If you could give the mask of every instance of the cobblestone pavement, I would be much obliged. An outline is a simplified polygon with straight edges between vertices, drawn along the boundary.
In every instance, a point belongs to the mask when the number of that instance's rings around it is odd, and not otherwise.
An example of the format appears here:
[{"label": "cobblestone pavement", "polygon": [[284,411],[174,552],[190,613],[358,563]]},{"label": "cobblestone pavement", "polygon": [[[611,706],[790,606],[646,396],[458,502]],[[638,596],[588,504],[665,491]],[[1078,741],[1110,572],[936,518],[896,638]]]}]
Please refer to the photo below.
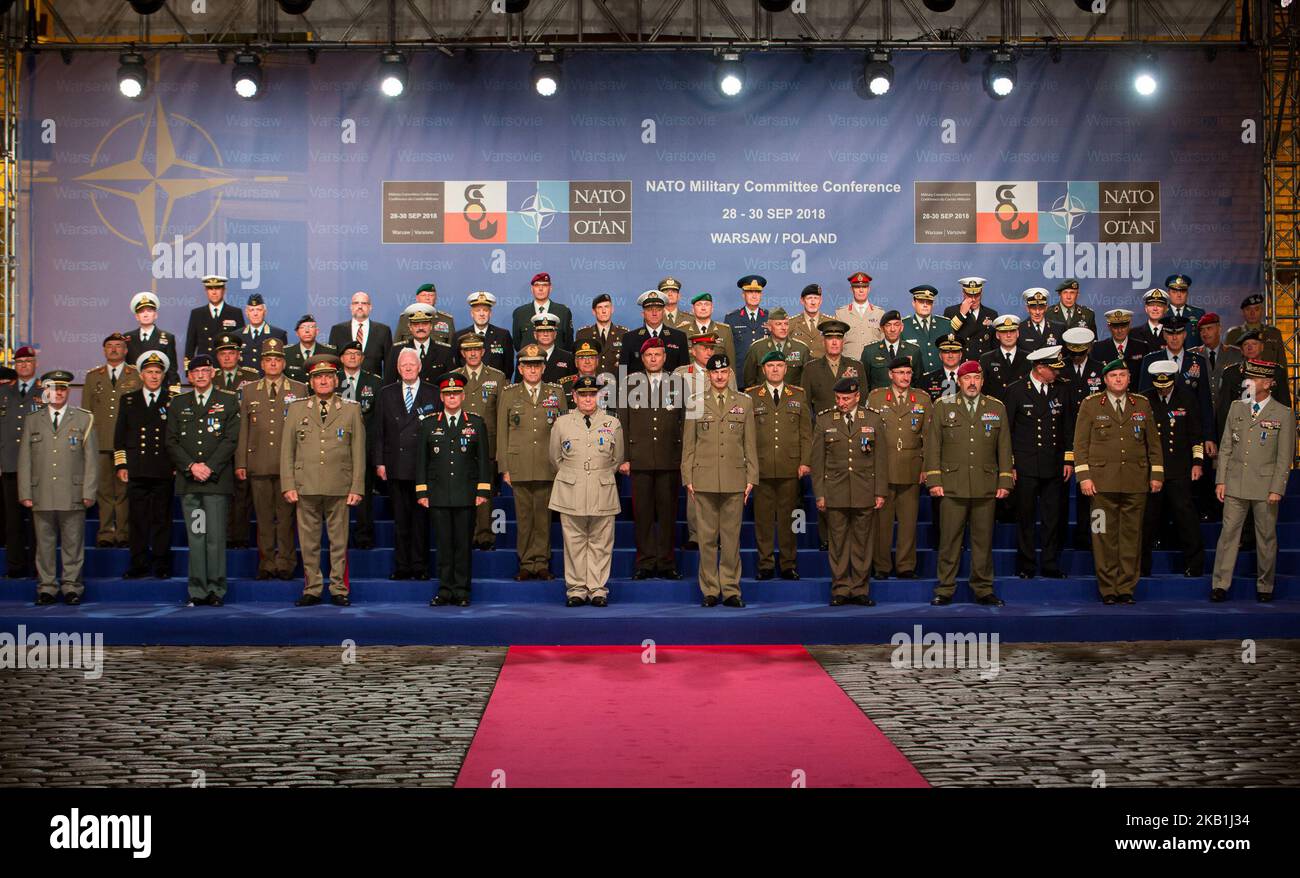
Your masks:
[{"label": "cobblestone pavement", "polygon": [[[359,649],[355,664],[343,664],[337,648],[109,648],[102,679],[88,681],[79,670],[0,670],[0,786],[188,786],[201,779],[209,786],[451,785],[454,781],[505,657],[505,649],[454,647],[371,647]],[[1095,784],[1100,769],[1108,786],[1300,785],[1300,641],[1259,641],[1255,664],[1242,663],[1239,643],[1223,641],[1122,644],[1019,644],[1001,649],[997,676],[982,680],[980,670],[894,668],[888,646],[811,647],[811,653],[935,786],[1082,786]]]},{"label": "cobblestone pavement", "polygon": [[813,655],[934,786],[1092,786],[1103,780],[1107,786],[1300,786],[1300,762],[1295,743],[1300,736],[1300,641],[1258,641],[1254,664],[1244,663],[1241,642],[1225,641],[1112,644],[1018,644],[1000,649],[998,674],[984,680],[977,669],[894,668],[890,646],[810,647]]},{"label": "cobblestone pavement", "polygon": [[77,670],[0,670],[0,786],[189,786],[201,779],[208,786],[452,785],[472,739],[505,656],[505,649],[453,647],[359,647],[353,664],[344,664],[338,648],[152,648],[106,648],[102,679],[88,680]]}]

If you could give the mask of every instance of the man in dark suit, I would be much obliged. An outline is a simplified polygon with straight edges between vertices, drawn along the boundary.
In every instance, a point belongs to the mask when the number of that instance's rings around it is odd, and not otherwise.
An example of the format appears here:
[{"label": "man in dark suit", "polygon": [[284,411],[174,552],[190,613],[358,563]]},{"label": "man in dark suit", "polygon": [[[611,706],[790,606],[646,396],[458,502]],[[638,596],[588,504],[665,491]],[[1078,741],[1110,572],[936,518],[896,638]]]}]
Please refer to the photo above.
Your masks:
[{"label": "man in dark suit", "polygon": [[1097,332],[1096,318],[1093,310],[1078,303],[1079,283],[1077,279],[1067,278],[1056,287],[1059,302],[1047,310],[1046,315],[1048,320],[1061,324],[1067,329],[1078,327],[1090,329],[1095,339]]},{"label": "man in dark suit", "polygon": [[1149,352],[1159,349],[1164,343],[1162,337],[1163,327],[1161,322],[1168,310],[1169,297],[1163,289],[1155,288],[1144,293],[1143,302],[1147,318],[1144,323],[1131,331],[1130,336],[1133,340],[1143,343]]},{"label": "man in dark suit", "polygon": [[1043,288],[1031,288],[1024,291],[1023,295],[1028,315],[1020,324],[1020,346],[1028,353],[1047,347],[1061,346],[1062,342],[1061,338],[1066,328],[1064,324],[1054,322],[1047,317],[1048,292]]},{"label": "man in dark suit", "polygon": [[415,303],[404,310],[403,315],[412,336],[409,340],[392,348],[383,374],[395,379],[397,375],[397,359],[402,350],[414,349],[419,356],[421,380],[436,388],[440,377],[458,366],[455,355],[450,345],[435,340],[431,335],[436,318],[435,308],[422,303]]},{"label": "man in dark suit", "polygon": [[970,276],[961,278],[958,282],[962,289],[963,298],[960,304],[949,306],[944,310],[944,317],[948,318],[953,332],[964,345],[965,359],[976,360],[997,346],[992,326],[994,321],[999,315],[997,310],[982,304],[982,292],[986,282],[983,277]]},{"label": "man in dark suit", "polygon": [[159,298],[152,292],[146,291],[135,294],[131,300],[131,309],[138,323],[137,328],[127,333],[127,362],[135,363],[147,352],[156,350],[164,354],[170,366],[163,382],[170,388],[178,388],[180,381],[177,369],[179,358],[175,334],[166,332],[156,325]]},{"label": "man in dark suit", "polygon": [[1149,397],[1155,375],[1164,371],[1153,373],[1149,369],[1152,363],[1160,361],[1172,361],[1176,364],[1175,379],[1177,384],[1190,390],[1197,407],[1197,421],[1204,433],[1195,437],[1197,441],[1204,443],[1204,450],[1207,455],[1215,455],[1218,436],[1212,431],[1215,424],[1213,402],[1211,394],[1212,377],[1207,363],[1198,356],[1185,348],[1188,330],[1187,319],[1166,314],[1162,321],[1162,333],[1165,343],[1163,348],[1147,353],[1142,362],[1138,391]]},{"label": "man in dark suit", "polygon": [[613,321],[613,305],[611,296],[607,293],[601,293],[592,300],[592,311],[596,321],[592,325],[579,329],[575,336],[575,345],[584,341],[590,342],[601,353],[596,372],[617,374],[622,352],[622,339],[629,330]]},{"label": "man in dark suit", "polygon": [[417,457],[424,451],[419,443],[424,420],[435,413],[438,406],[438,393],[434,386],[423,379],[418,351],[404,346],[397,349],[394,372],[400,379],[381,389],[373,420],[375,433],[371,450],[371,461],[377,477],[386,484],[395,527],[394,564],[389,578],[393,580],[427,579],[429,575],[429,514],[427,508],[416,503],[416,475]]},{"label": "man in dark suit", "polygon": [[217,274],[202,278],[208,303],[196,308],[190,313],[185,346],[185,358],[187,362],[199,353],[214,355],[215,339],[222,335],[236,333],[244,324],[244,317],[240,310],[224,301],[227,279]]},{"label": "man in dark suit", "polygon": [[306,361],[319,354],[337,354],[334,348],[318,341],[318,328],[314,315],[306,314],[299,318],[295,330],[300,342],[285,347],[285,375],[292,380],[307,384]]},{"label": "man in dark suit", "polygon": [[621,365],[626,366],[628,373],[644,371],[644,367],[640,353],[643,344],[647,338],[658,337],[664,343],[665,359],[664,370],[668,373],[689,362],[689,344],[684,332],[665,325],[663,318],[666,301],[658,290],[649,290],[639,295],[637,301],[643,312],[643,326],[625,333],[622,340]]},{"label": "man in dark suit", "polygon": [[[341,398],[358,403],[361,408],[362,421],[366,435],[366,459],[373,459],[374,425],[377,401],[381,387],[381,378],[362,369],[364,354],[360,345],[354,340],[342,345],[339,355],[342,367],[337,393]],[[372,499],[374,488],[374,469],[367,466],[362,499],[356,508],[356,525],[350,534],[353,548],[364,549],[373,548],[374,537]]]},{"label": "man in dark suit", "polygon": [[1141,368],[1142,359],[1152,348],[1130,334],[1132,313],[1126,309],[1115,309],[1106,312],[1104,316],[1111,336],[1104,340],[1096,342],[1091,353],[1093,358],[1104,364],[1117,359],[1123,359],[1132,374]]},{"label": "man in dark suit", "polygon": [[266,307],[264,299],[260,293],[253,293],[248,297],[245,307],[247,322],[239,331],[239,337],[242,343],[239,364],[260,371],[260,354],[263,340],[267,338],[276,338],[288,346],[287,332],[266,322]]},{"label": "man in dark suit", "polygon": [[[466,297],[472,319],[470,325],[457,331],[455,335],[456,340],[470,333],[477,334],[483,341],[484,358],[482,362],[508,376],[513,374],[515,366],[515,349],[510,331],[491,323],[492,309],[498,300],[491,292],[477,291]],[[458,345],[453,343],[453,349],[458,349]]]},{"label": "man in dark suit", "polygon": [[[557,343],[561,349],[571,350],[573,343],[573,324],[571,310],[566,306],[551,299],[552,283],[549,273],[541,272],[533,276],[531,282],[532,302],[517,307],[512,314],[512,343],[516,351],[536,340],[533,334],[533,317],[538,314],[548,313],[558,318]],[[509,372],[513,372],[515,364],[511,362]]]},{"label": "man in dark suit", "polygon": [[384,370],[392,344],[391,328],[385,324],[370,320],[371,302],[368,292],[358,291],[352,297],[350,304],[352,319],[331,326],[328,345],[341,352],[346,344],[353,341],[360,343],[362,354],[361,368],[382,380],[386,378]]}]

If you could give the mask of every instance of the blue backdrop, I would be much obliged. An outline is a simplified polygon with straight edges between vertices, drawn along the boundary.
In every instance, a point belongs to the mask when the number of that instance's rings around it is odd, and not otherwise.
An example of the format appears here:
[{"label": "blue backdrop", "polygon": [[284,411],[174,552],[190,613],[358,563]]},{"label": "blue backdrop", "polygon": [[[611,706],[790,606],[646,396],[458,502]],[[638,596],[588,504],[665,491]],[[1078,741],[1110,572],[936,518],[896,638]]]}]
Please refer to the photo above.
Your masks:
[{"label": "blue backdrop", "polygon": [[1041,55],[1020,60],[1018,86],[1009,100],[991,101],[981,89],[979,56],[963,65],[954,53],[899,55],[894,91],[884,99],[864,100],[855,89],[856,53],[749,55],[744,96],[730,101],[715,92],[711,61],[700,54],[575,54],[565,61],[561,94],[547,101],[532,93],[527,55],[482,53],[467,59],[425,55],[413,60],[406,96],[391,102],[376,94],[377,58],[357,54],[269,57],[263,98],[241,102],[230,87],[230,69],[208,53],[153,58],[148,99],[134,103],[117,95],[113,56],[41,57],[23,92],[24,207],[20,240],[20,324],[14,343],[39,343],[44,367],[83,370],[98,363],[104,333],[134,326],[126,303],[138,289],[159,292],[162,327],[183,334],[187,310],[203,300],[199,277],[212,271],[231,277],[229,300],[239,305],[255,290],[266,298],[272,323],[290,328],[305,310],[326,324],[345,318],[351,292],[369,290],[377,318],[391,324],[421,282],[437,283],[440,306],[466,321],[465,294],[484,288],[499,296],[495,323],[509,325],[509,309],[529,299],[528,280],[536,271],[550,271],[558,300],[574,305],[578,325],[588,322],[590,297],[608,290],[622,322],[637,323],[633,298],[669,273],[682,281],[686,295],[711,290],[721,313],[738,305],[737,277],[753,272],[769,278],[766,302],[797,309],[799,289],[814,280],[827,287],[826,311],[848,299],[847,275],[862,269],[874,276],[873,300],[909,312],[908,287],[929,282],[941,289],[940,307],[958,300],[957,277],[985,275],[989,305],[1022,313],[1020,291],[1079,276],[1086,305],[1140,309],[1140,293],[1176,271],[1193,276],[1192,301],[1236,321],[1238,300],[1262,285],[1262,175],[1260,87],[1254,55],[1179,53],[1162,56],[1162,91],[1151,100],[1133,94],[1125,55],[1069,52],[1058,65]]}]

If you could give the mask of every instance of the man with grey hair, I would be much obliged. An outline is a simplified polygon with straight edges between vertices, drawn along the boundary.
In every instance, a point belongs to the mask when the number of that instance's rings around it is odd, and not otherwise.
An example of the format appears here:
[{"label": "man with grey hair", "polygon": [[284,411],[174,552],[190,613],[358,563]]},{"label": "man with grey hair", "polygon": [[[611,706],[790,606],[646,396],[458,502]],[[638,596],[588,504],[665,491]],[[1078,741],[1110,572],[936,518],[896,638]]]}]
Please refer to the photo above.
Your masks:
[{"label": "man with grey hair", "polygon": [[384,375],[384,368],[392,343],[392,332],[388,325],[370,320],[371,304],[369,293],[358,291],[352,295],[350,303],[351,319],[333,325],[330,330],[329,345],[340,353],[344,345],[354,341],[361,345],[362,355],[361,369],[383,379],[390,377]]},{"label": "man with grey hair", "polygon": [[370,453],[374,474],[387,486],[395,528],[394,563],[389,578],[394,580],[427,579],[429,575],[429,511],[417,503],[417,457],[424,452],[420,436],[426,420],[437,411],[439,399],[438,389],[421,375],[421,357],[414,347],[397,348],[394,370],[399,379],[380,390],[373,422],[374,432]]}]

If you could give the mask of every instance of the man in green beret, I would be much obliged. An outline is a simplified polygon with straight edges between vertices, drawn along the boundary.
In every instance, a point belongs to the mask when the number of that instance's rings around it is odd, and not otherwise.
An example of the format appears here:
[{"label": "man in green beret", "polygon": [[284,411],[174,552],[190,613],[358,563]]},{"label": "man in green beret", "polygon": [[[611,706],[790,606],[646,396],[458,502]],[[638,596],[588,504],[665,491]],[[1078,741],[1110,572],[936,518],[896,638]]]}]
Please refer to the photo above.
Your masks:
[{"label": "man in green beret", "polygon": [[767,322],[768,335],[756,341],[749,347],[742,374],[745,387],[753,386],[761,380],[763,359],[771,351],[778,351],[783,354],[787,367],[786,379],[793,384],[800,384],[803,368],[812,357],[807,345],[792,338],[790,334],[790,322],[787,312],[782,308],[776,308],[769,312]]},{"label": "man in green beret", "polygon": [[890,385],[891,364],[901,357],[906,358],[913,364],[914,370],[919,368],[921,353],[917,346],[902,340],[903,322],[900,313],[896,310],[889,310],[883,315],[880,322],[880,330],[885,338],[867,346],[862,351],[862,362],[867,371],[867,383],[870,390]]},{"label": "man in green beret", "polygon": [[712,294],[703,291],[691,298],[691,312],[678,323],[676,328],[681,329],[689,338],[706,335],[713,335],[716,341],[715,348],[717,352],[726,354],[731,362],[736,362],[735,353],[735,344],[731,326],[713,319],[714,304]]},{"label": "man in green beret", "polygon": [[[435,343],[449,345],[456,334],[454,318],[448,313],[436,308],[437,292],[434,283],[426,283],[419,286],[416,292],[416,302],[432,309],[431,328],[428,338]],[[393,341],[394,346],[401,345],[414,337],[409,325],[411,311],[407,308],[400,316]]]}]

